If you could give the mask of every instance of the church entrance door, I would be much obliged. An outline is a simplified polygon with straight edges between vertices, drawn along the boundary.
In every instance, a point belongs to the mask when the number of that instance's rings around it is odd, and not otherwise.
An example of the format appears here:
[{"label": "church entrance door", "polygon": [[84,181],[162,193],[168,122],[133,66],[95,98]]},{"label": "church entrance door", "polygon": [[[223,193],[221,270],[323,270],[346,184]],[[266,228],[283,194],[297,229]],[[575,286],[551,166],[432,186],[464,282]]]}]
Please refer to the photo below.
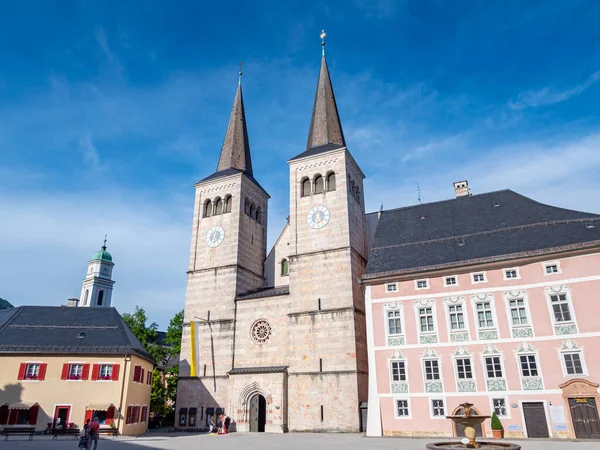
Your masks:
[{"label": "church entrance door", "polygon": [[265,432],[266,414],[266,401],[264,397],[259,394],[255,394],[250,401],[250,432]]}]

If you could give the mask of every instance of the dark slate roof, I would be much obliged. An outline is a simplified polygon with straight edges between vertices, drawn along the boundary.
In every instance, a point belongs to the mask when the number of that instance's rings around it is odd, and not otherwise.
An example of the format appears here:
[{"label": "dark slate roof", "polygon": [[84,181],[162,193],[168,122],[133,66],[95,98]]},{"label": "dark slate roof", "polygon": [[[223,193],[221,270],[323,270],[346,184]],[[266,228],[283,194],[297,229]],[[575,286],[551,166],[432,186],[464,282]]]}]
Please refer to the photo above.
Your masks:
[{"label": "dark slate roof", "polygon": [[[600,215],[555,207],[543,204],[509,190],[504,190],[477,195],[461,197],[450,200],[384,211],[379,219],[364,278],[368,278],[483,262],[521,257],[600,244]],[[588,228],[595,221],[596,226]]]},{"label": "dark slate roof", "polygon": [[289,295],[289,286],[278,286],[274,287],[269,287],[257,289],[241,294],[236,297],[236,300],[243,300],[261,298],[277,296],[284,295]]},{"label": "dark slate roof", "polygon": [[267,366],[265,367],[255,367],[239,368],[235,368],[228,372],[230,375],[243,374],[252,374],[269,373],[273,373],[284,372],[287,370],[287,366]]},{"label": "dark slate roof", "polygon": [[[22,306],[11,310],[12,316],[0,326],[0,353],[75,354],[135,354],[154,363],[152,358],[129,329],[115,308],[95,308],[55,306]],[[78,337],[85,332],[85,337]]]},{"label": "dark slate roof", "polygon": [[224,170],[218,171],[206,177],[199,182],[202,182],[212,180],[237,174],[242,173],[259,188],[270,198],[270,197],[266,191],[258,182],[251,173],[237,169],[230,168]]},{"label": "dark slate roof", "polygon": [[324,153],[334,150],[345,148],[345,145],[331,144],[327,144],[312,148],[303,152],[288,161],[293,161],[299,159]]}]

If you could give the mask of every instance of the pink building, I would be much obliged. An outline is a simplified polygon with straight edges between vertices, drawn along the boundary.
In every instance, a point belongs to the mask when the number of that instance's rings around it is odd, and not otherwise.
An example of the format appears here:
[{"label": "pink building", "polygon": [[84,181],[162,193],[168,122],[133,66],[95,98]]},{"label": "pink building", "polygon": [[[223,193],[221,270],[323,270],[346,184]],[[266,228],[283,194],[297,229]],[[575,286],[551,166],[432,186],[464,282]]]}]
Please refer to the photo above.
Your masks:
[{"label": "pink building", "polygon": [[[369,370],[368,435],[409,435],[450,436],[458,434],[446,416],[457,412],[458,404],[472,402],[480,415],[499,414],[507,437],[600,438],[600,426],[598,421],[600,370],[600,339],[600,220],[598,215],[563,209],[541,204],[508,190],[470,196],[466,182],[455,183],[456,199],[379,212],[367,268],[362,280],[365,290]],[[479,433],[491,437],[490,422],[486,421]]]}]

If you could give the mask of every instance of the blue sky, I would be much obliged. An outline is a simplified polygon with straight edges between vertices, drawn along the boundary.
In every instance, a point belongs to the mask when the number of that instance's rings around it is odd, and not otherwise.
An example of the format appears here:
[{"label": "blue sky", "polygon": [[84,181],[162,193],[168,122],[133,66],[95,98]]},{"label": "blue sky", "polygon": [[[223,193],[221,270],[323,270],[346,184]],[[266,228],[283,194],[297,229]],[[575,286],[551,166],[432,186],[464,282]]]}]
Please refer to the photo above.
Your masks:
[{"label": "blue sky", "polygon": [[113,304],[123,313],[141,304],[162,327],[184,302],[193,202],[193,183],[215,171],[237,83],[238,61],[244,60],[244,94],[255,176],[270,194],[269,243],[276,239],[288,213],[288,159],[304,150],[320,60],[320,29],[327,29],[327,56],[348,147],[366,174],[365,191],[367,211],[415,204],[417,182],[424,202],[453,197],[452,181],[468,179],[474,194],[507,187],[546,203],[600,213],[600,50],[599,1],[410,1],[390,0],[206,2],[124,1],[42,1],[2,2],[0,22],[0,296],[18,304],[60,304],[79,292],[89,256],[100,247],[105,232],[116,264]]}]

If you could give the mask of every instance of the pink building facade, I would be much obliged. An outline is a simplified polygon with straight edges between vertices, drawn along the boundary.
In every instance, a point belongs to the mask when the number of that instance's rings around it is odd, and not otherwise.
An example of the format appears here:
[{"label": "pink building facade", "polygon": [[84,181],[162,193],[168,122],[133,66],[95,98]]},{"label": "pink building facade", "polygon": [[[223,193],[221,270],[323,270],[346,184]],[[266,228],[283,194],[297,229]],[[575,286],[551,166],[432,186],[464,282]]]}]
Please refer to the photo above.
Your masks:
[{"label": "pink building facade", "polygon": [[[599,410],[600,356],[600,254],[598,230],[588,216],[576,218],[552,228],[537,228],[537,216],[529,224],[535,234],[548,233],[550,237],[533,241],[521,231],[472,230],[461,237],[454,226],[454,235],[421,241],[397,229],[392,237],[384,236],[392,221],[409,227],[414,211],[396,210],[396,217],[382,222],[386,212],[382,214],[369,259],[374,264],[363,277],[365,288],[369,369],[368,435],[463,436],[445,416],[458,412],[458,404],[472,402],[480,415],[490,415],[495,411],[503,424],[506,437],[600,438]],[[519,196],[514,201],[532,202],[532,214],[553,215],[553,208]],[[409,266],[422,263],[419,255],[428,252],[437,264],[415,268]],[[436,207],[431,207],[428,213],[418,213],[414,219],[423,222],[434,218]],[[491,437],[490,422],[486,421],[479,432]],[[485,236],[507,243],[505,251]],[[458,250],[446,253],[442,247],[449,245]],[[419,229],[415,233],[432,234],[431,229]],[[539,248],[511,248],[511,245],[534,246]],[[469,202],[472,198],[458,199],[446,202]],[[503,200],[503,206],[511,201],[511,194]],[[465,204],[455,203],[452,208],[463,208]],[[434,219],[430,227],[438,227]]]}]

